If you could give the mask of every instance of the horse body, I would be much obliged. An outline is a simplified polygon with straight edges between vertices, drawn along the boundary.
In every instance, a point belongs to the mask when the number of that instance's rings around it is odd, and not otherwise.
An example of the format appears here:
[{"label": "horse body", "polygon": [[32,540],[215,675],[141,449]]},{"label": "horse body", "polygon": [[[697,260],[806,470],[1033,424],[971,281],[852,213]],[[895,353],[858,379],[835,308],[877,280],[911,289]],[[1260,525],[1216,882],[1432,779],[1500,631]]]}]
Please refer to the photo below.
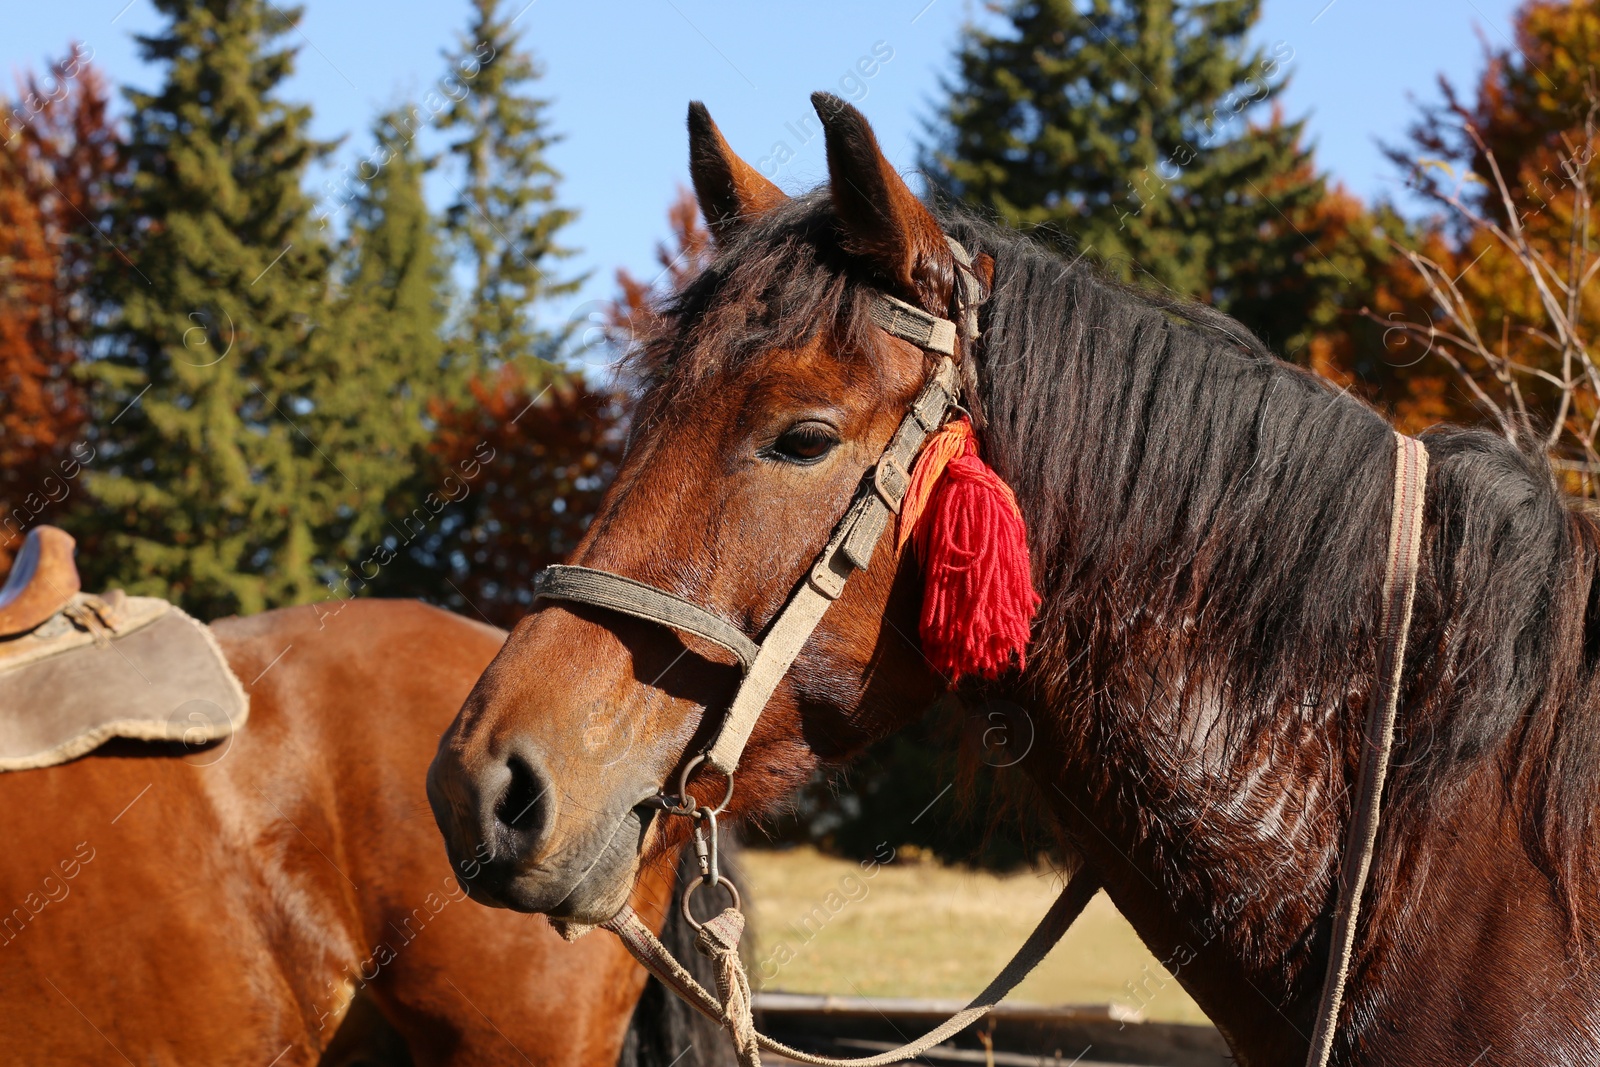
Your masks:
[{"label": "horse body", "polygon": [[[1030,716],[1037,739],[1022,763],[1065,833],[1152,950],[1223,1030],[1244,1065],[1302,1063],[1329,952],[1331,917],[1374,669],[1394,467],[1392,431],[1373,409],[1276,358],[1226,316],[1125,289],[1016,235],[950,212],[937,218],[905,188],[854,108],[821,97],[831,180],[828,192],[790,200],[731,152],[704,112],[690,108],[691,173],[720,252],[634,357],[646,383],[629,454],[573,562],[650,583],[760,636],[807,572],[929,370],[925,353],[871,325],[873,294],[884,291],[951,322],[961,318],[946,232],[966,246],[988,294],[978,351],[963,354],[963,380],[988,460],[1013,488],[1026,516],[1041,607],[1025,668],[977,690]],[[1593,518],[1570,511],[1539,462],[1486,433],[1442,428],[1424,436],[1430,455],[1421,573],[1383,822],[1333,1057],[1342,1064],[1600,1062],[1600,983],[1591,963],[1600,929],[1600,841],[1592,830],[1600,800],[1600,536]],[[657,842],[643,799],[704,747],[739,678],[722,652],[695,638],[584,605],[549,603],[521,622],[441,742],[428,793],[453,856],[488,847],[495,867],[472,891],[509,906],[591,921],[606,918]],[[920,656],[917,561],[896,550],[892,528],[819,625],[764,710],[736,772],[734,812],[765,810],[820,765],[840,761],[915,718],[946,685]],[[629,719],[631,757],[616,768],[588,759],[582,737],[594,700]],[[536,819],[512,827],[503,817],[506,783],[520,778],[550,798]],[[689,784],[700,803],[717,803],[724,784],[700,773]]]},{"label": "horse body", "polygon": [[[317,1063],[358,994],[405,1038],[418,1064],[615,1064],[644,975],[616,946],[596,938],[565,945],[544,920],[511,920],[468,901],[429,828],[421,782],[440,730],[503,640],[501,632],[419,604],[355,601],[334,615],[307,607],[218,622],[213,629],[252,702],[249,723],[226,743],[198,750],[120,742],[64,766],[0,775],[0,810],[7,812],[6,859],[0,866],[0,983],[7,1005],[0,1017],[0,1059],[32,1063]],[[650,870],[633,899],[658,923],[671,887],[671,871]]]},{"label": "horse body", "polygon": [[[1348,799],[1345,783],[1329,783],[1325,741],[1280,746],[1269,762],[1202,783],[1184,783],[1169,760],[1150,761],[1148,721],[1132,734],[1125,711],[1148,707],[1148,692],[1109,686],[1093,695],[1074,685],[1057,698],[1025,703],[1037,720],[1071,725],[1030,767],[1055,817],[1154,955],[1223,1031],[1241,1064],[1300,1064],[1321,982]],[[1398,842],[1391,824],[1368,891],[1367,937],[1350,980],[1348,1016],[1337,1047],[1349,1063],[1591,1063],[1596,1050],[1596,977],[1579,970],[1570,930],[1549,881],[1518,844],[1515,812],[1503,798],[1496,768],[1461,782],[1462,799],[1448,816]],[[1139,987],[1139,1004],[1160,999],[1160,988]],[[1359,704],[1342,710],[1349,723],[1358,722]]]},{"label": "horse body", "polygon": [[[997,316],[1032,343],[1020,352],[999,329],[981,401],[990,419],[989,453],[1027,510],[1046,602],[1027,670],[1004,690],[1049,727],[1050,742],[1028,766],[1049,805],[1150,948],[1220,1026],[1243,1064],[1299,1063],[1324,975],[1331,915],[1374,664],[1393,463],[1388,427],[1373,411],[1300,370],[1239,346],[1223,325],[1174,323],[1170,312],[1083,269],[1062,274],[1059,260],[989,227],[950,217],[950,231],[996,258]],[[1445,428],[1425,435],[1431,456],[1422,572],[1383,828],[1337,1052],[1349,1063],[1568,1063],[1600,1058],[1599,977],[1585,964],[1600,929],[1583,893],[1600,872],[1579,833],[1600,797],[1581,758],[1596,729],[1586,606],[1594,570],[1592,520],[1569,512],[1544,471],[1489,434]]]},{"label": "horse body", "polygon": [[[982,395],[990,454],[1028,510],[1045,605],[1027,670],[1007,692],[1052,727],[1053,743],[1029,771],[1124,913],[1250,1063],[1295,1062],[1312,1026],[1377,644],[1376,623],[1390,508],[1392,452],[1387,425],[1365,405],[1211,327],[1178,323],[1148,301],[992,228],[951,217],[948,229],[996,258],[997,332]],[[1594,846],[1582,836],[1598,801],[1590,752],[1597,724],[1588,600],[1594,575],[1593,520],[1569,511],[1540,466],[1486,433],[1441,428],[1424,436],[1431,455],[1423,569],[1382,836],[1340,1049],[1350,1062],[1579,1062],[1600,1056],[1596,975],[1584,966],[1596,937]]]}]

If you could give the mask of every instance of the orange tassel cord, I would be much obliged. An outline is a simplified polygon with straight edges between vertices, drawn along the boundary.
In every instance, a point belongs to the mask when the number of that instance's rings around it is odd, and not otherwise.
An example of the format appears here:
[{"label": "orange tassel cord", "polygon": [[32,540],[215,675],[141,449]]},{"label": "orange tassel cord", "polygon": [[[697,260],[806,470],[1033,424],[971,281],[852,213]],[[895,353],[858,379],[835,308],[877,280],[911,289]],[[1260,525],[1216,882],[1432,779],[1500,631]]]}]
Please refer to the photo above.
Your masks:
[{"label": "orange tassel cord", "polygon": [[897,549],[911,542],[924,571],[924,596],[919,628],[924,653],[952,685],[968,674],[993,679],[1012,668],[1024,668],[1031,623],[1041,600],[1032,587],[1025,524],[1012,489],[979,457],[976,438],[969,420],[963,417],[948,424],[928,440],[915,463],[898,521]]}]

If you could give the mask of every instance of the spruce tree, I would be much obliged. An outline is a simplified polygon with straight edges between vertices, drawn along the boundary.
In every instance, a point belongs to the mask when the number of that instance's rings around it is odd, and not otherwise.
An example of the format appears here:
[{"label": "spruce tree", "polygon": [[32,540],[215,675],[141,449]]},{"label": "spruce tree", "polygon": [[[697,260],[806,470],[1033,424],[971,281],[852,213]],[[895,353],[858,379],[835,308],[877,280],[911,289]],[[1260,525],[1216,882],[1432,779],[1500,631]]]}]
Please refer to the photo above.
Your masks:
[{"label": "spruce tree", "polygon": [[538,302],[576,291],[581,279],[559,279],[552,274],[556,261],[573,254],[559,243],[559,233],[576,215],[555,203],[559,174],[546,159],[554,139],[546,113],[550,102],[527,91],[543,74],[532,56],[523,49],[499,0],[473,0],[473,18],[456,54],[448,56],[454,69],[474,76],[460,79],[465,89],[439,122],[458,165],[454,199],[446,211],[446,230],[470,280],[450,336],[450,354],[457,365],[488,371],[508,364],[535,378],[541,376],[530,361],[554,359],[564,338],[564,331],[541,327],[533,316]]},{"label": "spruce tree", "polygon": [[[1002,7],[1003,31],[968,29],[938,117],[929,127],[924,165],[935,185],[1016,225],[1058,239],[1107,264],[1125,278],[1154,283],[1184,297],[1202,299],[1236,315],[1284,352],[1303,346],[1345,278],[1318,250],[1316,206],[1326,192],[1301,141],[1303,124],[1279,122],[1274,104],[1284,85],[1290,47],[1250,48],[1245,37],[1258,16],[1259,0],[1090,0],[1014,0]],[[1280,292],[1277,282],[1290,275],[1302,283],[1294,292]],[[1267,108],[1270,121],[1255,122]]]},{"label": "spruce tree", "polygon": [[100,295],[120,313],[105,331],[106,357],[95,361],[101,455],[90,475],[99,550],[86,561],[91,583],[170,597],[206,618],[320,597],[341,561],[377,535],[385,495],[407,468],[395,459],[395,420],[373,418],[362,355],[338,343],[330,281],[333,252],[310,220],[310,202],[301,187],[307,164],[330,148],[307,137],[309,109],[285,103],[276,94],[293,67],[294,50],[278,43],[297,23],[300,11],[259,0],[155,0],[167,23],[162,33],[137,39],[144,59],[164,66],[165,82],[154,94],[129,89],[131,175],[109,233],[121,253],[107,257],[99,274]]},{"label": "spruce tree", "polygon": [[385,444],[407,451],[427,443],[426,400],[436,390],[445,366],[442,332],[449,301],[447,266],[440,247],[438,220],[424,199],[423,180],[432,163],[420,156],[400,114],[385,115],[373,128],[377,148],[360,167],[361,183],[352,204],[351,227],[345,250],[337,327],[355,362],[365,369],[360,384],[371,402],[381,405],[384,418],[393,420],[396,436]]},{"label": "spruce tree", "polygon": [[517,38],[497,0],[474,0],[472,20],[456,51],[446,55],[453,76],[444,83],[452,103],[439,120],[452,166],[440,170],[454,192],[444,226],[456,278],[464,280],[445,331],[445,367],[434,377],[427,412],[439,431],[412,478],[393,493],[391,536],[379,557],[394,553],[372,585],[381,594],[420,596],[505,623],[526,607],[528,576],[538,567],[561,557],[592,510],[615,416],[610,398],[592,394],[557,364],[568,331],[538,323],[539,304],[576,290],[580,280],[556,278],[554,265],[569,254],[557,235],[575,216],[556,202],[559,177],[545,156],[554,139],[547,124],[548,102],[529,92],[542,73]]},{"label": "spruce tree", "polygon": [[358,546],[359,553],[339,561],[329,583],[329,599],[341,600],[383,587],[377,572],[393,563],[396,547],[407,538],[415,506],[428,498],[431,464],[428,448],[431,429],[430,402],[445,386],[446,365],[442,332],[449,301],[447,265],[440,247],[439,220],[426,204],[422,181],[433,163],[419,154],[405,113],[386,114],[374,127],[375,148],[359,165],[351,202],[351,226],[340,257],[340,282],[334,331],[347,358],[364,369],[360,378],[351,380],[353,405],[365,404],[369,417],[384,424],[388,431],[374,455],[386,466],[388,495],[382,506],[382,523],[364,527],[369,540]]}]

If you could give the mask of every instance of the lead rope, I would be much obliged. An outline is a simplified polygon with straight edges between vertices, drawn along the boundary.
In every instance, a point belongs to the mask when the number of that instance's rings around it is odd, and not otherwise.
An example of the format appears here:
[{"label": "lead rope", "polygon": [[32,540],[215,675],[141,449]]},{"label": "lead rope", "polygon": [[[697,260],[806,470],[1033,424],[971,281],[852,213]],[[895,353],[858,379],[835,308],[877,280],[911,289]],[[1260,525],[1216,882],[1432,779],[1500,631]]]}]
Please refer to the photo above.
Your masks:
[{"label": "lead rope", "polygon": [[1306,1067],[1327,1067],[1337,1030],[1363,893],[1376,847],[1383,791],[1393,739],[1407,639],[1412,618],[1418,571],[1429,454],[1421,441],[1395,432],[1396,450],[1393,504],[1380,619],[1380,640],[1377,680],[1364,729],[1356,799],[1344,849],[1345,862],[1341,868],[1332,942]]},{"label": "lead rope", "polygon": [[[733,883],[722,877],[719,865],[719,827],[717,819],[720,810],[704,806],[694,807],[687,790],[687,773],[680,778],[680,792],[675,806],[666,810],[670,813],[681,813],[684,808],[691,808],[693,845],[701,872],[701,880],[686,887],[681,904],[683,917],[697,929],[695,949],[713,962],[724,1024],[731,1035],[740,1067],[760,1067],[758,1038],[754,1023],[752,993],[739,949],[745,925],[739,894]],[[702,925],[695,919],[690,906],[694,893],[701,885],[724,888],[730,897],[730,906]],[[724,808],[732,794],[732,778],[723,802]]]},{"label": "lead rope", "polygon": [[713,961],[725,1025],[733,1040],[736,1056],[742,1067],[760,1067],[758,1036],[754,1022],[751,990],[739,951],[739,942],[744,929],[744,918],[740,910],[730,907],[703,925],[696,936],[696,949]]},{"label": "lead rope", "polygon": [[[1071,879],[1028,939],[997,977],[963,1009],[932,1030],[905,1045],[871,1056],[848,1059],[823,1056],[794,1048],[755,1030],[750,1010],[748,984],[736,949],[744,921],[735,906],[700,927],[696,949],[709,953],[717,968],[720,999],[706,990],[672,956],[646,923],[628,905],[602,926],[616,935],[640,964],[690,1006],[732,1033],[741,1067],[760,1067],[760,1048],[787,1059],[819,1067],[885,1067],[915,1057],[944,1042],[982,1018],[1039,964],[1101,888],[1098,878],[1081,868]],[[737,921],[724,922],[731,914]]]},{"label": "lead rope", "polygon": [[[857,1059],[839,1059],[806,1053],[760,1034],[755,1028],[751,990],[738,946],[745,926],[739,891],[719,870],[719,816],[732,796],[732,779],[719,807],[698,805],[687,791],[688,776],[705,757],[696,757],[679,775],[679,794],[657,801],[664,815],[688,817],[693,821],[692,839],[701,877],[685,887],[680,906],[685,920],[696,929],[695,949],[713,961],[719,995],[714,997],[696,982],[628,905],[602,926],[616,935],[639,963],[689,1004],[729,1031],[741,1067],[760,1067],[761,1047],[787,1058],[822,1067],[884,1067],[918,1055],[952,1037],[986,1014],[1043,960],[1100,888],[1099,880],[1084,869],[1078,871],[1017,953],[990,985],[965,1008],[919,1039],[888,1052]],[[702,885],[725,890],[731,904],[711,920],[701,923],[694,917],[690,903]]]}]

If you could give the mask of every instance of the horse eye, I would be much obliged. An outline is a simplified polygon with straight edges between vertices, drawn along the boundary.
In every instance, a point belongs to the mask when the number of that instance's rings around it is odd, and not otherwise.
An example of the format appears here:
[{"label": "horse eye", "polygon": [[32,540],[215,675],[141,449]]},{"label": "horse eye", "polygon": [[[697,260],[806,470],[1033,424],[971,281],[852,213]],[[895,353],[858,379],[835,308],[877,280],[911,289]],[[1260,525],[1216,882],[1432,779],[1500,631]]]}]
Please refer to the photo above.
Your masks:
[{"label": "horse eye", "polygon": [[795,463],[811,463],[819,460],[828,454],[838,443],[838,439],[827,425],[817,422],[805,422],[792,427],[779,436],[767,452],[772,458]]}]

